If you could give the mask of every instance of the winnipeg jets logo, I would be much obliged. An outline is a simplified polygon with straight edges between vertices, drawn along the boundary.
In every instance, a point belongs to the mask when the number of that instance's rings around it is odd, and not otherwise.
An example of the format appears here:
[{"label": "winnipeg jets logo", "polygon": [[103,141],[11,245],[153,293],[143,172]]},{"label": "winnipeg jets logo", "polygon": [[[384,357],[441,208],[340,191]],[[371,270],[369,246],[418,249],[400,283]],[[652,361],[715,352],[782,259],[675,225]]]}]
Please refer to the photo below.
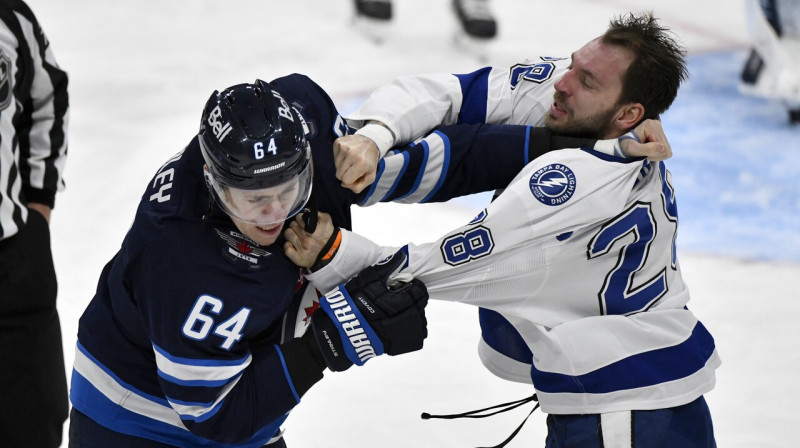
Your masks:
[{"label": "winnipeg jets logo", "polygon": [[258,263],[260,257],[268,256],[270,253],[258,247],[242,235],[236,232],[225,233],[216,228],[215,230],[220,238],[227,242],[228,246],[225,253],[229,258],[235,259],[241,259],[254,265]]},{"label": "winnipeg jets logo", "polygon": [[555,206],[563,204],[569,200],[575,192],[576,184],[576,179],[574,173],[567,166],[559,164],[551,164],[536,171],[531,177],[529,186],[534,197],[543,204],[550,206]]}]

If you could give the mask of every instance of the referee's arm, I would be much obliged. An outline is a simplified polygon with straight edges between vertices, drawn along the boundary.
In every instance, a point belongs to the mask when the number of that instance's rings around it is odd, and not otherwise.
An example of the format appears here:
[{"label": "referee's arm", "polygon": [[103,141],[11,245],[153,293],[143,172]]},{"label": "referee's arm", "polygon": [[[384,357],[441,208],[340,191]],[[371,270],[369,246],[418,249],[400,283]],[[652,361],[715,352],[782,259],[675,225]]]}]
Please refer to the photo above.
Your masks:
[{"label": "referee's arm", "polygon": [[[23,30],[32,30],[32,33],[26,33],[28,57],[24,58],[30,63],[29,72],[31,76],[29,91],[19,96],[30,98],[23,106],[21,123],[29,123],[29,128],[18,127],[17,132],[24,135],[19,135],[20,147],[20,168],[23,175],[23,193],[28,203],[28,207],[38,211],[49,221],[50,211],[54,206],[56,192],[64,189],[63,173],[67,154],[67,133],[69,106],[67,89],[68,83],[67,74],[59,68],[47,39],[38,22],[30,11],[20,10],[17,15]],[[27,139],[28,148],[24,147]],[[26,49],[20,46],[21,52]]]}]

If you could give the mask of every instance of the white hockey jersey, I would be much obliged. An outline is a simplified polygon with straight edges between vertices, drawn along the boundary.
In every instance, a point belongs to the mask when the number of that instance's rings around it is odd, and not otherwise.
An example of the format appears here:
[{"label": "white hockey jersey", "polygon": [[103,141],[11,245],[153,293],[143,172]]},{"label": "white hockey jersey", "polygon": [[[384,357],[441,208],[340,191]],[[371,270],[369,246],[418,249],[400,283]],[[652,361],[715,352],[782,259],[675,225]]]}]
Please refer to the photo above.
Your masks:
[{"label": "white hockey jersey", "polygon": [[[544,412],[560,414],[602,413],[638,409],[658,409],[686,404],[712,389],[719,360],[713,338],[686,306],[690,295],[682,279],[675,252],[677,211],[666,165],[619,158],[584,149],[568,149],[545,154],[528,164],[506,190],[473,221],[430,244],[404,246],[409,262],[404,271],[424,281],[432,299],[463,302],[497,311],[514,326],[532,353],[531,362],[508,366],[510,374],[519,375],[520,366],[528,370]],[[308,277],[322,291],[397,250],[379,246],[348,232],[332,264]]]},{"label": "white hockey jersey", "polygon": [[[382,122],[391,132],[384,132],[381,127],[368,126],[357,131],[374,140],[383,156],[393,147],[405,145],[429,133],[433,129],[444,125],[485,123],[542,126],[547,112],[553,102],[554,84],[568,69],[570,58],[536,57],[505,67],[485,67],[467,74],[432,74],[400,77],[374,91],[358,110],[346,117],[348,124],[359,129],[371,120]],[[530,382],[526,367],[530,354],[521,342],[496,313],[481,308],[479,312],[481,322],[482,334],[478,349],[481,360],[488,370],[504,379],[520,382]],[[367,206],[377,203],[393,188],[392,170],[402,169],[407,163],[395,157],[387,157],[381,163],[389,176],[379,176],[367,200],[358,205]],[[488,342],[503,337],[503,348]],[[418,197],[409,197],[394,201],[407,203],[415,201]]]}]

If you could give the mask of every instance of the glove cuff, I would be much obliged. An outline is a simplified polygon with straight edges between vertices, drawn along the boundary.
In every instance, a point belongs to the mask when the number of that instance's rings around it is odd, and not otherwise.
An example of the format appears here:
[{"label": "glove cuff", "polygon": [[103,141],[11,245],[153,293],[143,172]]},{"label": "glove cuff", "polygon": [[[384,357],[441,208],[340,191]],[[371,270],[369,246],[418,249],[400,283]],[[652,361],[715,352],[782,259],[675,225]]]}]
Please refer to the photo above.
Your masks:
[{"label": "glove cuff", "polygon": [[311,320],[311,326],[308,330],[313,336],[323,359],[330,370],[338,372],[347,370],[353,363],[347,357],[345,353],[341,338],[336,327],[328,316],[328,315],[319,310],[313,313]]},{"label": "glove cuff", "polygon": [[[331,323],[337,328],[347,358],[355,364],[360,366],[370,359],[384,353],[384,348],[382,342],[360,310],[358,305],[354,301],[349,292],[348,287],[341,285],[327,293],[320,301],[320,309],[325,312]],[[370,311],[377,311],[374,307]]]},{"label": "glove cuff", "polygon": [[316,342],[307,336],[308,333],[300,338],[294,338],[280,345],[280,350],[283,355],[286,367],[296,392],[301,397],[316,383],[323,378],[323,372],[325,368],[325,363],[316,345]]}]

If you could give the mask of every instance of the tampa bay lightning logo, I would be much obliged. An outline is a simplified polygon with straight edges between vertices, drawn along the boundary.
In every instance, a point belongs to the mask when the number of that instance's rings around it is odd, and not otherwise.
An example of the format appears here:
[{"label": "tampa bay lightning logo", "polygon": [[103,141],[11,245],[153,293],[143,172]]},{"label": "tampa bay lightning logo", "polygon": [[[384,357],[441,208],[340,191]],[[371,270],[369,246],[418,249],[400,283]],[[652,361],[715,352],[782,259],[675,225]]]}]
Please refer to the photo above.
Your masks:
[{"label": "tampa bay lightning logo", "polygon": [[545,205],[550,206],[557,206],[565,203],[573,196],[576,186],[576,179],[573,171],[566,166],[561,164],[552,164],[538,170],[531,176],[530,183],[530,189],[536,199]]}]

